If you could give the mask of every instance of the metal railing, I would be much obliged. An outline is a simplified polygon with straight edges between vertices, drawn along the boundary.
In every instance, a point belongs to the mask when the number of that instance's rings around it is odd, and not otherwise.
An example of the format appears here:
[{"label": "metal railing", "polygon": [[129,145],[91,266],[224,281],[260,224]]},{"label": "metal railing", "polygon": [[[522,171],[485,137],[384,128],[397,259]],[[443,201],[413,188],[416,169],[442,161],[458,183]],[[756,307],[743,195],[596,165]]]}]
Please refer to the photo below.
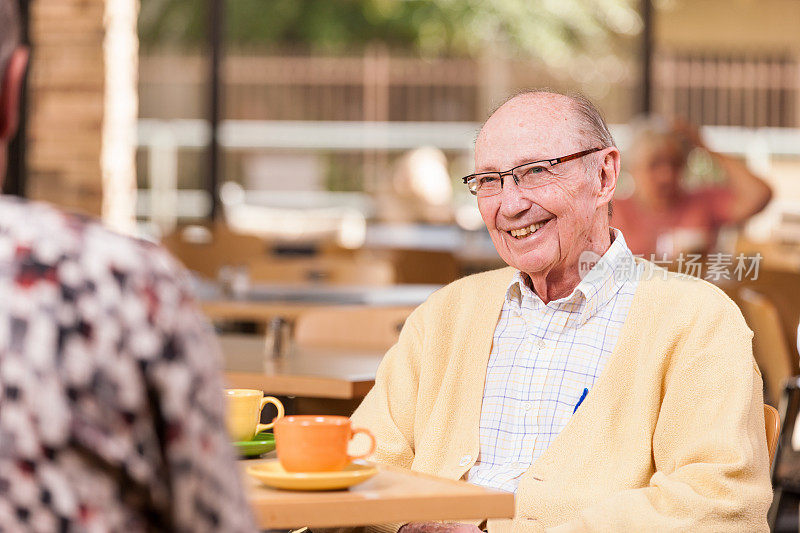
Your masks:
[{"label": "metal railing", "polygon": [[[220,143],[223,150],[252,151],[277,150],[293,150],[305,152],[351,152],[396,153],[427,145],[469,156],[480,124],[473,122],[370,122],[262,121],[229,120],[221,122]],[[148,186],[139,191],[138,215],[162,227],[172,227],[178,218],[199,218],[205,216],[209,207],[208,192],[197,189],[178,189],[179,151],[189,149],[204,149],[209,137],[209,124],[202,120],[163,120],[139,119],[138,144],[146,163],[149,179]],[[754,170],[768,176],[774,156],[800,158],[800,128],[748,128],[721,126],[705,126],[701,132],[711,148],[722,152],[744,156]],[[626,125],[612,125],[611,129],[621,149],[628,145],[630,133]],[[264,196],[253,192],[247,202],[264,202]],[[281,195],[271,194],[272,200],[280,202]]]},{"label": "metal railing", "polygon": [[800,127],[800,62],[789,54],[666,52],[661,52],[654,63],[656,108],[659,112],[670,116],[679,115],[694,123],[709,125],[731,125],[755,128],[762,127]]},{"label": "metal railing", "polygon": [[[634,113],[639,81],[636,66],[628,59],[610,56],[554,71],[536,59],[513,60],[500,57],[464,58],[422,58],[397,55],[379,47],[351,56],[318,56],[263,53],[258,51],[229,50],[223,62],[223,107],[227,119],[267,120],[468,122],[481,120],[497,101],[513,91],[535,85],[583,91],[601,106],[610,122],[627,122]],[[668,116],[682,116],[697,124],[754,127],[800,127],[800,60],[787,52],[737,53],[702,50],[658,50],[653,60],[653,104],[657,111]],[[143,54],[140,58],[139,94],[142,116],[172,118],[205,116],[207,74],[204,56],[197,54],[161,54]]]}]

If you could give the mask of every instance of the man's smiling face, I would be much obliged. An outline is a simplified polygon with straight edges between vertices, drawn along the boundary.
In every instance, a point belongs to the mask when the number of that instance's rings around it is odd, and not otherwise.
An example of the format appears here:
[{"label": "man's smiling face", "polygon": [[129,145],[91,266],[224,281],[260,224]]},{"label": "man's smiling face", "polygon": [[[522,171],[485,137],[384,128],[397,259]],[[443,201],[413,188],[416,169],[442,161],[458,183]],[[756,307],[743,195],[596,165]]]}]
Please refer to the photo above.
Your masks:
[{"label": "man's smiling face", "polygon": [[[590,159],[598,154],[590,154],[584,159],[564,162],[538,174],[538,185],[532,189],[520,189],[509,174],[505,176],[502,191],[495,196],[478,197],[478,206],[497,251],[506,263],[531,275],[547,276],[551,272],[557,274],[577,265],[580,252],[591,248],[592,232],[598,212],[599,176],[590,175],[586,168],[600,168]],[[544,94],[512,100],[495,112],[480,132],[475,149],[476,172],[504,171],[525,162],[561,157],[590,148],[579,137],[576,126],[577,117],[568,98],[558,95]]]}]

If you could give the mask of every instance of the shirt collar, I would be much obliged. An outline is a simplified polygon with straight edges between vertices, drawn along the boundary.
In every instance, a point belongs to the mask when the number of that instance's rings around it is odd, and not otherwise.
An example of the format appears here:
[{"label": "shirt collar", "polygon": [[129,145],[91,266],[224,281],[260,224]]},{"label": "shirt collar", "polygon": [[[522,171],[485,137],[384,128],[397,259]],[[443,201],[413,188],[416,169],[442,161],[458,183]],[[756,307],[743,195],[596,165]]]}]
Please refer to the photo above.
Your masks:
[{"label": "shirt collar", "polygon": [[[629,277],[635,274],[635,259],[627,245],[622,232],[615,228],[610,229],[613,239],[610,247],[582,279],[573,291],[567,296],[550,302],[547,306],[554,309],[573,313],[578,321],[578,326],[583,324],[614,297]],[[544,307],[544,303],[529,287],[527,274],[517,271],[506,292],[506,300],[521,306],[523,300],[530,300],[535,308]]]}]

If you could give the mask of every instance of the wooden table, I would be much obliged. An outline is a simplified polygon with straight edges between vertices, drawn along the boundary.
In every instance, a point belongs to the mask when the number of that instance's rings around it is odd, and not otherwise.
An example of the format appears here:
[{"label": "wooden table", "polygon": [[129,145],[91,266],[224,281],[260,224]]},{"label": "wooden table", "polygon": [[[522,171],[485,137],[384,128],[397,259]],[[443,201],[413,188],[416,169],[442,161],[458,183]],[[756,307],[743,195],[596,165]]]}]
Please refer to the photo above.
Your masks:
[{"label": "wooden table", "polygon": [[354,350],[326,350],[303,348],[295,348],[283,358],[276,360],[265,354],[264,338],[259,335],[228,334],[218,336],[223,353],[225,365],[225,375],[228,386],[235,388],[250,388],[263,390],[272,395],[293,396],[312,398],[355,399],[363,398],[373,386],[377,369],[385,352],[366,352]]},{"label": "wooden table", "polygon": [[441,285],[395,285],[384,287],[346,286],[334,286],[323,284],[306,284],[298,285],[264,284],[253,285],[246,291],[235,296],[226,294],[220,285],[214,282],[197,280],[196,295],[205,314],[212,320],[234,320],[264,322],[277,316],[292,320],[304,312],[321,306],[346,305],[391,306],[395,307],[420,305],[432,293]]},{"label": "wooden table", "polygon": [[250,503],[259,528],[341,527],[416,521],[486,519],[491,518],[512,518],[514,514],[514,496],[510,493],[487,489],[461,481],[449,480],[393,467],[380,465],[378,475],[363,483],[342,491],[306,492],[277,490],[265,486],[244,473],[244,466],[269,459],[240,460]]},{"label": "wooden table", "polygon": [[319,308],[321,304],[303,304],[288,302],[264,302],[230,299],[221,299],[219,300],[201,301],[200,306],[205,315],[212,321],[233,321],[267,323],[271,318],[280,317],[292,321],[296,320],[300,315],[310,310]]}]

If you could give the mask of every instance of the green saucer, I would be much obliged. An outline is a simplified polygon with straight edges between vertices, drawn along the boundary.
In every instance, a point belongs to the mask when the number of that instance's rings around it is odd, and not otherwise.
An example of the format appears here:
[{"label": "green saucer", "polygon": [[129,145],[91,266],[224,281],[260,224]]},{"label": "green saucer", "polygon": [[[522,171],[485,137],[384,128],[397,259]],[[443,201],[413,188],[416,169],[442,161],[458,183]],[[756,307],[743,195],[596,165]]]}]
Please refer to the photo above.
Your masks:
[{"label": "green saucer", "polygon": [[275,449],[274,435],[270,432],[263,432],[256,435],[252,440],[235,442],[233,444],[241,457],[256,457]]}]

